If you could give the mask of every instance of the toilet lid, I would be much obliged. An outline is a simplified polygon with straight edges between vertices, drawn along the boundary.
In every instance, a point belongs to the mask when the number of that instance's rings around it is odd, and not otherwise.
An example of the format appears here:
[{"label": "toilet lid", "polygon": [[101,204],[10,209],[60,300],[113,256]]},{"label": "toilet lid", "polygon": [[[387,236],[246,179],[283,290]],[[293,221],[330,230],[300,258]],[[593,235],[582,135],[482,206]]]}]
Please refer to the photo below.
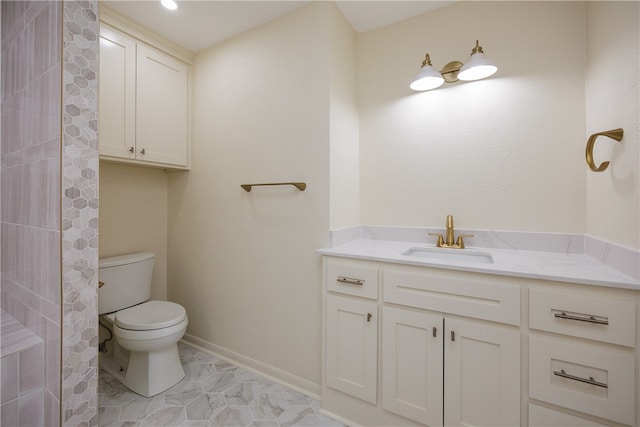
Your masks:
[{"label": "toilet lid", "polygon": [[133,330],[152,330],[166,328],[177,324],[186,319],[186,310],[180,305],[172,302],[164,301],[150,301],[119,311],[115,313],[115,324],[122,329]]}]

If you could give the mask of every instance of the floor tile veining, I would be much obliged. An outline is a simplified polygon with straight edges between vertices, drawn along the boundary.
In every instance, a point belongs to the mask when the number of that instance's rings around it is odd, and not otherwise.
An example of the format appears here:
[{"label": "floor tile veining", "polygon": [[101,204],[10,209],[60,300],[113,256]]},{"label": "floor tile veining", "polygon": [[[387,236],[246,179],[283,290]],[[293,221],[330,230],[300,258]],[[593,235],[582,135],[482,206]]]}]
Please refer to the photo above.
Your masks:
[{"label": "floor tile veining", "polygon": [[301,426],[342,426],[344,425],[319,413],[319,402],[309,397],[183,343],[178,343],[179,350],[186,377],[174,387],[154,397],[147,398],[134,393],[104,371],[100,369],[99,396],[99,423],[100,427],[115,426],[185,426],[250,426],[254,427]]}]

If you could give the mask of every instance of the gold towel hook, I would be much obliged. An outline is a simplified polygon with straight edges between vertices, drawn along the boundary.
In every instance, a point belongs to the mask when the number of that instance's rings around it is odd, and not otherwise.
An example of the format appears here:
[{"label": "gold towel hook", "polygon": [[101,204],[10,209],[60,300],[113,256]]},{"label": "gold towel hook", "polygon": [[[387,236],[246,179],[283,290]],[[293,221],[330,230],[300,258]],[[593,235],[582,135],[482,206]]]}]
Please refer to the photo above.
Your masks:
[{"label": "gold towel hook", "polygon": [[617,141],[621,141],[623,137],[623,128],[618,128],[612,130],[596,133],[590,136],[587,142],[586,149],[586,161],[591,170],[595,172],[601,172],[607,169],[610,162],[608,161],[603,162],[601,165],[596,167],[593,157],[593,152],[595,141],[598,136],[605,136],[613,139]]}]

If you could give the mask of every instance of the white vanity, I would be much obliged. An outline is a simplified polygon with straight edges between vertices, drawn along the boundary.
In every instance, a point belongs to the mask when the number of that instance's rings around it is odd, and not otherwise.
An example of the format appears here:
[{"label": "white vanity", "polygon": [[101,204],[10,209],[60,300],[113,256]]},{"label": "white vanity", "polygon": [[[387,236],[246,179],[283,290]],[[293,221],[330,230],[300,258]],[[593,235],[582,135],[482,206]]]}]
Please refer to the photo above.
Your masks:
[{"label": "white vanity", "polygon": [[[482,255],[477,259],[451,259],[437,252],[455,249],[434,249],[432,244],[362,238],[319,251],[323,256],[324,363],[322,408],[348,421],[365,426],[458,425],[513,426],[636,425],[640,422],[638,403],[640,381],[638,309],[640,290],[639,282],[585,255],[471,247],[468,251]],[[414,251],[421,248],[438,253],[434,258]]]}]

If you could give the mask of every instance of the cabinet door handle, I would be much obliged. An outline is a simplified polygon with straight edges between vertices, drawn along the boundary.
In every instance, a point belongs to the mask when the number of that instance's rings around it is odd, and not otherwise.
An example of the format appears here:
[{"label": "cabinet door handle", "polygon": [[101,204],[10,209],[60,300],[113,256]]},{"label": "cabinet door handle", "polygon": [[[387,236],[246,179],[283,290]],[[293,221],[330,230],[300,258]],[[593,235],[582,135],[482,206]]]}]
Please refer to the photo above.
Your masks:
[{"label": "cabinet door handle", "polygon": [[337,282],[347,284],[362,286],[365,282],[364,280],[346,277],[340,276],[338,276],[337,281]]},{"label": "cabinet door handle", "polygon": [[131,146],[128,151],[133,154],[135,151],[134,147],[132,146]]},{"label": "cabinet door handle", "polygon": [[372,314],[371,313],[367,313],[367,322],[370,322],[372,317]]},{"label": "cabinet door handle", "polygon": [[433,337],[437,337],[437,327],[433,327],[432,329],[432,333]]},{"label": "cabinet door handle", "polygon": [[144,148],[140,150],[140,154],[145,155],[146,151]]},{"label": "cabinet door handle", "polygon": [[603,320],[596,319],[594,316],[590,316],[586,317],[581,316],[569,315],[564,312],[559,313],[554,313],[554,316],[557,318],[580,321],[585,322],[606,325],[610,324],[607,319]]},{"label": "cabinet door handle", "polygon": [[581,382],[600,387],[608,388],[608,384],[596,381],[593,377],[589,377],[588,379],[568,374],[563,370],[553,372],[554,375],[569,379],[576,381]]},{"label": "cabinet door handle", "polygon": [[450,334],[451,336],[451,341],[455,341],[455,331],[452,330]]}]

